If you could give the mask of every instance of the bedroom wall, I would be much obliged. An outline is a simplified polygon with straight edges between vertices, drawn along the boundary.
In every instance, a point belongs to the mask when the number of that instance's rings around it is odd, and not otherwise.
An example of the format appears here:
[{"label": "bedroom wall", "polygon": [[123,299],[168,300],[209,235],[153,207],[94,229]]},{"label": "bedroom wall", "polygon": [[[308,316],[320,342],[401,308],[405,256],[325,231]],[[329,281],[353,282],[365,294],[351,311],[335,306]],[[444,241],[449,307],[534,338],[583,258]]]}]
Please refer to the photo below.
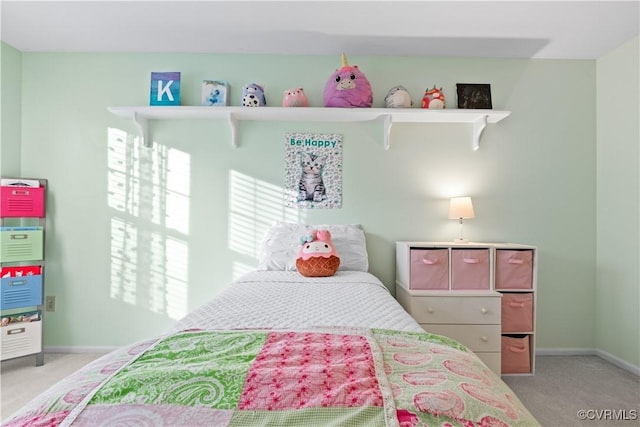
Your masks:
[{"label": "bedroom wall", "polygon": [[640,94],[639,39],[635,38],[597,61],[597,201],[597,243],[596,312],[595,346],[611,358],[623,360],[636,367],[636,372],[640,373],[640,271],[638,263],[640,255]]},{"label": "bedroom wall", "polygon": [[[539,246],[538,341],[539,348],[593,348],[595,302],[596,150],[595,61],[562,61],[349,56],[350,63],[359,65],[373,84],[375,106],[381,106],[388,88],[403,83],[418,103],[426,87],[443,86],[449,105],[455,107],[455,82],[491,83],[494,108],[514,111],[504,122],[486,128],[479,151],[471,151],[470,127],[458,125],[394,125],[391,150],[383,150],[380,123],[339,124],[257,122],[240,124],[240,148],[232,149],[226,121],[165,121],[152,123],[155,150],[138,148],[134,125],[107,112],[107,106],[148,105],[150,71],[182,71],[184,104],[198,105],[201,79],[216,78],[230,81],[233,105],[239,104],[241,86],[255,80],[266,84],[268,103],[278,106],[284,89],[303,85],[313,106],[320,106],[322,89],[329,75],[339,66],[339,56],[267,56],[255,55],[22,53],[22,171],[24,175],[46,177],[50,183],[50,231],[47,237],[47,295],[57,296],[57,312],[47,314],[45,343],[48,347],[77,346],[84,348],[121,345],[166,330],[177,318],[220,292],[236,275],[255,267],[262,233],[273,220],[362,224],[367,234],[372,271],[391,289],[395,278],[394,247],[395,240],[452,240],[458,231],[456,222],[447,219],[448,197],[466,194],[473,196],[477,217],[465,224],[465,235],[475,241],[508,241]],[[344,140],[343,165],[343,208],[333,210],[296,210],[283,207],[284,135],[288,131],[342,133]]]},{"label": "bedroom wall", "polygon": [[0,175],[5,176],[20,176],[21,157],[20,153],[21,141],[21,87],[22,69],[21,52],[4,42],[0,42],[0,161]]}]

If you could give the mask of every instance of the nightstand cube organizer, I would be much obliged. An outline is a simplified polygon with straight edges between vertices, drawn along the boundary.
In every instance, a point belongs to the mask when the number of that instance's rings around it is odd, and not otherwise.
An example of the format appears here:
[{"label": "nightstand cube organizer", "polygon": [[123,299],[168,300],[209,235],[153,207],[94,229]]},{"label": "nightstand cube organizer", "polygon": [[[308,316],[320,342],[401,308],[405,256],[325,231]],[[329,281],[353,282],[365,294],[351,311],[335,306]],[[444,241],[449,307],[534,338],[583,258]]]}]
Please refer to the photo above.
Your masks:
[{"label": "nightstand cube organizer", "polygon": [[535,328],[535,291],[537,279],[537,249],[533,246],[514,244],[475,243],[420,242],[402,241],[396,243],[396,297],[400,303],[418,322],[426,331],[451,337],[459,341],[479,356],[489,368],[498,374],[507,375],[521,374],[530,375],[534,374]]}]

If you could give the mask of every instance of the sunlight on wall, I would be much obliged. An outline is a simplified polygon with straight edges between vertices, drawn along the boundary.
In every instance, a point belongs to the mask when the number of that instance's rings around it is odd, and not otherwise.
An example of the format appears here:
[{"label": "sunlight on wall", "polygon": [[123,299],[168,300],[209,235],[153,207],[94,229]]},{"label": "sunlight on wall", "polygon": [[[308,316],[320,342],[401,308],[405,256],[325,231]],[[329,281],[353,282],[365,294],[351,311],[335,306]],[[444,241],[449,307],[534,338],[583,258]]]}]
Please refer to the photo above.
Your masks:
[{"label": "sunlight on wall", "polygon": [[113,217],[111,221],[111,289],[110,294],[111,298],[118,299],[129,304],[135,304],[136,298],[136,281],[137,271],[136,267],[137,263],[135,244],[137,240],[137,229],[132,225],[119,218]]},{"label": "sunlight on wall", "polygon": [[255,270],[255,267],[252,266],[241,262],[233,262],[232,267],[232,276],[233,280],[235,280],[242,276]]},{"label": "sunlight on wall", "polygon": [[189,231],[190,183],[190,154],[154,143],[153,149],[140,145],[140,140],[119,129],[108,128],[108,205],[114,212],[111,222],[111,298],[177,319],[185,315],[187,310],[188,256],[188,246],[186,239]]},{"label": "sunlight on wall", "polygon": [[[306,218],[305,211],[285,206],[284,188],[255,178],[231,169],[229,173],[229,184],[230,209],[228,230],[229,234],[229,248],[238,253],[259,260],[263,238],[269,227],[276,221],[285,222],[304,222]],[[236,261],[233,266],[233,279],[255,269],[253,266]]]}]

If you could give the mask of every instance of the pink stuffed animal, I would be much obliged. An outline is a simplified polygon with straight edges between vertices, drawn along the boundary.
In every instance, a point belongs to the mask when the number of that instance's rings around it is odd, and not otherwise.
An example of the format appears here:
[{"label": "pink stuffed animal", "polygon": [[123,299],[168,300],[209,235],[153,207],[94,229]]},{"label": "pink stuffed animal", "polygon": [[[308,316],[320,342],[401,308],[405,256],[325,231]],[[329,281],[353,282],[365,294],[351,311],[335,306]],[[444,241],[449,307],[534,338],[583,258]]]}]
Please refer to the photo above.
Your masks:
[{"label": "pink stuffed animal", "polygon": [[285,91],[284,92],[282,107],[308,107],[308,100],[306,96],[302,87],[297,88],[292,88]]},{"label": "pink stuffed animal", "polygon": [[308,277],[325,277],[334,275],[340,264],[340,259],[333,244],[329,230],[314,230],[301,238],[301,245],[296,262],[296,266],[301,275]]},{"label": "pink stuffed animal", "polygon": [[325,86],[324,93],[324,107],[371,107],[373,103],[373,95],[370,83],[363,73],[359,70],[357,66],[349,66],[344,52],[342,55],[342,67],[331,75]]}]

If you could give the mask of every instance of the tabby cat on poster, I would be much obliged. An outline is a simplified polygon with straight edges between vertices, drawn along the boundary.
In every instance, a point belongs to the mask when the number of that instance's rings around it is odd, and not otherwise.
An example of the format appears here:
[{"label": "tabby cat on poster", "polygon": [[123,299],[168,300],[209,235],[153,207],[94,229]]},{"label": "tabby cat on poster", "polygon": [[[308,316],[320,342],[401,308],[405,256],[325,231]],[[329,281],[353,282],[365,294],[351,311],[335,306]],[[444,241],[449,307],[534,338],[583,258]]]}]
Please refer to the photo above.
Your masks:
[{"label": "tabby cat on poster", "polygon": [[326,197],[326,191],[322,177],[323,166],[326,160],[326,156],[319,156],[315,154],[303,152],[300,152],[301,160],[302,172],[299,184],[299,188],[298,201],[303,201],[308,200],[316,202],[322,202]]}]

